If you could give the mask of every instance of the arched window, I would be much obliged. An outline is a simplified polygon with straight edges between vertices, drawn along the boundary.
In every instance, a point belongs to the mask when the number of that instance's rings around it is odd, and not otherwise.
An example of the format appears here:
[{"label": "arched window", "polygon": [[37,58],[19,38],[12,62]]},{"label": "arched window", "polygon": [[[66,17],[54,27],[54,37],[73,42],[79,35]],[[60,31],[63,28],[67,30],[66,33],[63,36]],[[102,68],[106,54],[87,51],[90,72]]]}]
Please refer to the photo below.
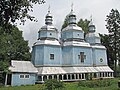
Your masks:
[{"label": "arched window", "polygon": [[43,81],[46,81],[47,80],[47,76],[45,74],[43,77]]},{"label": "arched window", "polygon": [[59,80],[62,80],[62,75],[59,75]]},{"label": "arched window", "polygon": [[63,77],[64,81],[65,80],[67,79],[67,75],[65,74]]}]

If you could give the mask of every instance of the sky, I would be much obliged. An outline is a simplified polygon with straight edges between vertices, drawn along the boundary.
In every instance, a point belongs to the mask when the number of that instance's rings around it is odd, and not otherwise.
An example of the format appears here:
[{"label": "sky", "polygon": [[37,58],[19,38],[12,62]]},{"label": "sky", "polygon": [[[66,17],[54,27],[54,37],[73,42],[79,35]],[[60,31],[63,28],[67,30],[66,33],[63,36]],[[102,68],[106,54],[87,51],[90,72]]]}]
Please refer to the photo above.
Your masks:
[{"label": "sky", "polygon": [[46,3],[44,4],[38,5],[34,5],[33,10],[33,12],[29,14],[33,15],[37,18],[38,22],[32,22],[28,20],[26,21],[25,25],[19,25],[18,23],[18,28],[23,31],[23,36],[25,40],[28,40],[30,48],[32,47],[33,43],[37,41],[38,36],[38,32],[40,28],[44,25],[45,25],[45,17],[48,11],[48,8],[50,4],[50,9],[51,13],[53,16],[53,23],[56,28],[60,31],[62,25],[67,14],[69,14],[71,10],[71,5],[73,2],[73,9],[77,17],[77,21],[79,21],[80,18],[85,19],[91,20],[90,19],[91,14],[94,23],[96,27],[96,31],[99,33],[104,34],[108,34],[108,32],[106,28],[105,29],[106,21],[105,23],[106,16],[110,14],[111,9],[117,9],[120,13],[120,0],[46,0]]}]

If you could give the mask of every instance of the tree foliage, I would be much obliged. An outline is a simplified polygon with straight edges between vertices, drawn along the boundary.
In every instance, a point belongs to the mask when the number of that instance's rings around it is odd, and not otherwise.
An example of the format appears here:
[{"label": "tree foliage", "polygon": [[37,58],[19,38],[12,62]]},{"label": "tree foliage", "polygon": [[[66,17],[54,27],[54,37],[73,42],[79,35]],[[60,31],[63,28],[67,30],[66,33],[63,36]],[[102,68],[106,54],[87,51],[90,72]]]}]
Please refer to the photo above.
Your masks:
[{"label": "tree foliage", "polygon": [[115,71],[115,77],[116,75],[117,70],[116,72],[117,68],[117,60],[119,60],[120,62],[120,35],[119,37],[120,33],[120,14],[118,10],[116,9],[117,10],[112,9],[109,15],[107,15],[107,19],[106,20],[107,24],[106,27],[108,30],[109,34],[109,38],[110,46],[112,49],[113,55],[113,59],[112,57],[113,61],[114,63],[115,61],[114,65]]},{"label": "tree foliage", "polygon": [[88,33],[89,27],[89,25],[90,21],[86,19],[85,20],[81,19],[79,20],[77,25],[81,27],[85,33],[85,34]]},{"label": "tree foliage", "polygon": [[107,52],[107,56],[108,64],[113,70],[114,68],[114,59],[113,55],[114,57],[113,49],[110,45],[110,40],[108,39],[110,39],[109,35],[105,34],[100,34],[101,40],[101,44],[105,46],[107,50],[106,49]]},{"label": "tree foliage", "polygon": [[67,28],[68,22],[68,14],[65,18],[64,22],[62,26],[61,30],[65,28],[66,26]]},{"label": "tree foliage", "polygon": [[33,5],[36,4],[42,4],[46,2],[43,0],[0,0],[0,26],[5,27],[5,28],[9,29],[9,27],[7,28],[7,26],[10,26],[6,24],[13,22],[11,23],[15,23],[16,20],[20,20],[24,25],[24,23],[26,20],[26,18],[32,21],[33,20],[35,20],[35,17],[30,15],[30,14],[28,13],[33,11]]},{"label": "tree foliage", "polygon": [[4,29],[5,28],[0,27],[0,72],[3,72],[0,74],[2,81],[1,79],[0,83],[3,83],[5,79],[5,78],[4,74],[9,72],[8,68],[10,64],[10,61],[13,60],[30,60],[31,56],[30,51],[29,53],[29,49],[30,49],[28,45],[28,41],[25,41],[23,37],[22,36],[22,31],[18,31],[20,30],[15,26],[13,25],[9,25],[11,26],[11,31],[10,33],[6,33]]},{"label": "tree foliage", "polygon": [[11,26],[12,28],[12,29],[11,33],[5,33],[4,29],[1,27],[0,30],[0,60],[5,61],[12,60],[16,59],[14,60],[30,60],[30,54],[29,49],[30,49],[28,45],[28,41],[25,41],[23,37],[22,36],[22,31],[18,31],[20,30],[15,26]]}]

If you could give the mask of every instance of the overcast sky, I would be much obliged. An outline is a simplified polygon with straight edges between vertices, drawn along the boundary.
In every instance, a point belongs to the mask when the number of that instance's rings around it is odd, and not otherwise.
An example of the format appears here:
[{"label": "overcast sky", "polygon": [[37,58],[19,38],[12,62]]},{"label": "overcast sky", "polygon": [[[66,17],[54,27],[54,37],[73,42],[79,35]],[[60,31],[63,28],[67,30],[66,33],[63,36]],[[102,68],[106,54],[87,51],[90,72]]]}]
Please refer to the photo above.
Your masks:
[{"label": "overcast sky", "polygon": [[46,0],[46,3],[42,5],[35,5],[33,10],[35,11],[32,13],[31,14],[35,16],[37,18],[38,22],[30,22],[29,20],[24,24],[26,25],[18,25],[19,29],[23,31],[23,37],[27,40],[29,41],[29,44],[30,48],[33,44],[33,43],[37,41],[38,35],[38,30],[44,25],[45,21],[45,15],[47,14],[49,5],[50,5],[51,9],[51,12],[53,16],[53,22],[57,29],[60,30],[63,23],[66,15],[69,14],[69,13],[71,9],[71,5],[73,2],[74,12],[75,12],[77,17],[77,21],[81,18],[90,20],[90,16],[92,15],[94,24],[96,25],[96,31],[103,34],[108,32],[105,27],[106,21],[105,23],[106,15],[110,15],[109,14],[112,8],[115,9],[119,10],[120,13],[120,0]]}]

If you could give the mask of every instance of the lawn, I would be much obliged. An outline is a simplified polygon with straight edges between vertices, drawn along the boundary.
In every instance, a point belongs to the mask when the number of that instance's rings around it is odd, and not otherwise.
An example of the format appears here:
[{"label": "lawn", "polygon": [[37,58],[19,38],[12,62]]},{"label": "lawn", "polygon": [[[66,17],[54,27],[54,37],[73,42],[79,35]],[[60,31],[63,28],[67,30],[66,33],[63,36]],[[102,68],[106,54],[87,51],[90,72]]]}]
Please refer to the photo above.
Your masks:
[{"label": "lawn", "polygon": [[[118,84],[118,79],[113,79],[111,80],[112,84],[110,86],[106,87],[101,87],[93,88],[83,87],[79,86],[78,88],[78,82],[65,83],[65,87],[64,90],[120,90],[118,87],[118,86],[117,82]],[[42,89],[44,86],[44,84],[40,84],[36,85],[30,85],[22,86],[8,87],[1,87],[0,90],[44,90]],[[92,81],[91,80],[91,82],[92,82]]]}]

